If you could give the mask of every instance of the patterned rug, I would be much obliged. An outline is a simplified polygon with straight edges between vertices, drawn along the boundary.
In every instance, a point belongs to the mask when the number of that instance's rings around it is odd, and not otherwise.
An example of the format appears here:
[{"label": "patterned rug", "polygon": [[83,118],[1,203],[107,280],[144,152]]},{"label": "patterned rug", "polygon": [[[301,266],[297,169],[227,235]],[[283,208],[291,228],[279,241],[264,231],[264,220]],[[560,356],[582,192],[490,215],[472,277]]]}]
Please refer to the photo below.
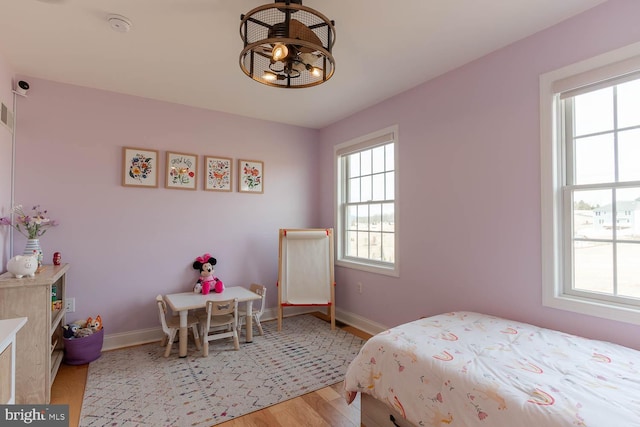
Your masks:
[{"label": "patterned rug", "polygon": [[163,358],[164,347],[156,343],[107,352],[90,364],[79,426],[140,426],[205,427],[214,425],[342,381],[347,367],[364,343],[362,339],[340,329],[332,331],[328,323],[311,315],[303,315],[284,319],[281,333],[277,331],[277,321],[263,322],[264,336],[254,335],[253,343],[244,343],[244,333],[240,338],[241,346],[239,351],[234,351],[231,338],[210,342],[210,352],[208,358],[203,358],[190,339],[188,357],[178,358],[176,343],[169,358]]}]

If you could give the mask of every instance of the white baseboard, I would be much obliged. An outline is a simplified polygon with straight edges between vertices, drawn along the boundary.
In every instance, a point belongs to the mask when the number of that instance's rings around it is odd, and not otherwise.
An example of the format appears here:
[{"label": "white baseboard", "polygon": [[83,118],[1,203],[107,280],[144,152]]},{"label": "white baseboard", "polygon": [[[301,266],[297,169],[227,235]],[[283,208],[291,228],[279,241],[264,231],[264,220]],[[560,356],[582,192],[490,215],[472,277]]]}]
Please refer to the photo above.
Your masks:
[{"label": "white baseboard", "polygon": [[[106,334],[104,338],[103,351],[107,351],[137,345],[145,344],[153,342],[158,342],[162,339],[163,335],[161,327],[137,330],[122,333]],[[336,309],[336,320],[359,329],[369,334],[374,335],[387,329],[385,326],[355,314],[338,309]],[[326,311],[324,307],[321,308],[312,306],[301,306],[299,307],[286,307],[284,311],[285,317],[321,311]],[[262,322],[277,319],[277,307],[265,309],[261,318]]]},{"label": "white baseboard", "polygon": [[368,319],[358,315],[345,311],[336,308],[336,319],[346,324],[354,327],[372,335],[375,335],[390,328],[386,326]]},{"label": "white baseboard", "polygon": [[[390,328],[386,326],[353,313],[336,308],[336,320],[361,330],[369,334],[374,335]],[[302,314],[316,312],[321,312],[326,313],[326,307],[308,306],[303,306],[297,307],[293,307],[286,307],[284,313],[285,317]],[[266,320],[277,319],[277,308],[275,307],[270,309],[265,309],[262,318]]]},{"label": "white baseboard", "polygon": [[153,328],[137,330],[122,333],[110,334],[105,334],[103,345],[103,351],[112,350],[137,345],[146,344],[152,342],[157,342],[161,340],[163,336],[163,333],[161,327]]}]

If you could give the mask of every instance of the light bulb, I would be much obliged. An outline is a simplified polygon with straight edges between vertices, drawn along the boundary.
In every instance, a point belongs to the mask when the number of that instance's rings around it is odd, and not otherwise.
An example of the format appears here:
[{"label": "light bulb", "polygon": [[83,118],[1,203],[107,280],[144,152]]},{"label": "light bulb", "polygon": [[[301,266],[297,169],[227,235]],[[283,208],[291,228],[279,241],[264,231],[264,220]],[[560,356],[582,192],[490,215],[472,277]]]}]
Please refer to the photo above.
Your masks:
[{"label": "light bulb", "polygon": [[274,73],[269,71],[265,71],[263,75],[263,79],[269,81],[274,81],[277,79],[277,75]]},{"label": "light bulb", "polygon": [[321,70],[320,68],[316,67],[311,67],[310,71],[311,75],[316,76],[314,77],[319,77],[322,75]]},{"label": "light bulb", "polygon": [[272,59],[275,61],[279,61],[285,58],[288,54],[288,49],[286,45],[278,43],[274,47],[272,51]]}]

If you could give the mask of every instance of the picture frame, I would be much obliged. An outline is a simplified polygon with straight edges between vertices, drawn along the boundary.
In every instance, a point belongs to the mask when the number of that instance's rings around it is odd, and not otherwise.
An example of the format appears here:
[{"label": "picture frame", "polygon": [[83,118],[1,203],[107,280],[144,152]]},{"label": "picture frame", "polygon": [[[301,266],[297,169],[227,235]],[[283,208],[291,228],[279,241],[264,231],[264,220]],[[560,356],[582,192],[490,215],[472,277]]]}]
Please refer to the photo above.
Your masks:
[{"label": "picture frame", "polygon": [[256,193],[261,194],[264,192],[264,163],[261,161],[240,159],[238,162],[238,192]]},{"label": "picture frame", "polygon": [[204,181],[204,190],[209,191],[232,191],[233,177],[233,162],[232,158],[212,156],[205,156],[204,161],[205,166]]},{"label": "picture frame", "polygon": [[144,148],[127,147],[123,147],[122,186],[158,188],[158,161],[159,163],[158,151]]},{"label": "picture frame", "polygon": [[197,190],[197,178],[198,156],[194,154],[174,152],[167,152],[166,157],[166,188],[174,189]]}]

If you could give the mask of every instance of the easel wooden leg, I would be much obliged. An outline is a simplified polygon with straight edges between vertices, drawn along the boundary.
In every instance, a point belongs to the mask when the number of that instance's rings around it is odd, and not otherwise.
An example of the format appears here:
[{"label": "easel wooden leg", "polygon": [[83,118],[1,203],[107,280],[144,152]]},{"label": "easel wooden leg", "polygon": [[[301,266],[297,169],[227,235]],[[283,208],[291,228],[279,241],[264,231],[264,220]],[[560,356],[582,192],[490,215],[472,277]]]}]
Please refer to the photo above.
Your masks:
[{"label": "easel wooden leg", "polygon": [[331,295],[331,303],[329,307],[329,313],[331,321],[331,330],[335,330],[336,325],[335,324],[335,283],[333,280],[333,268],[331,271],[332,280],[331,291],[330,289]]},{"label": "easel wooden leg", "polygon": [[335,319],[335,304],[332,304],[330,307],[331,325],[331,329],[334,330],[335,330],[336,326]]}]

